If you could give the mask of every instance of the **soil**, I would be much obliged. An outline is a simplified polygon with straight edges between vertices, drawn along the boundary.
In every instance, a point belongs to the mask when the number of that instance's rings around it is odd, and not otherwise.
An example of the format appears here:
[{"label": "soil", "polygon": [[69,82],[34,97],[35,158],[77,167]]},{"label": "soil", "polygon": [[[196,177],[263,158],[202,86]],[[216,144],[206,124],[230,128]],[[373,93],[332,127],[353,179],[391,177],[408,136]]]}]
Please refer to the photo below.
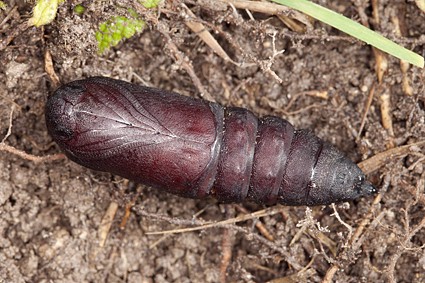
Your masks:
[{"label": "soil", "polygon": [[[0,119],[2,144],[30,154],[26,156],[4,148],[0,153],[0,282],[340,282],[425,282],[425,157],[420,147],[412,147],[411,154],[395,155],[367,176],[382,193],[376,196],[334,206],[308,208],[279,206],[268,208],[252,204],[220,204],[213,200],[193,200],[180,198],[140,185],[136,187],[115,176],[86,169],[66,159],[34,161],[33,156],[43,157],[61,152],[46,131],[44,119],[44,103],[55,87],[45,67],[45,52],[52,54],[54,70],[62,83],[95,75],[106,76],[173,91],[193,97],[204,96],[225,105],[246,107],[258,115],[275,115],[289,120],[297,128],[308,128],[358,162],[390,149],[425,140],[425,71],[412,65],[405,73],[397,58],[385,55],[387,68],[380,83],[375,71],[377,56],[369,46],[355,40],[320,22],[308,21],[304,32],[292,31],[277,16],[236,8],[223,2],[197,1],[167,1],[158,9],[147,11],[131,1],[82,1],[86,9],[81,16],[72,11],[78,1],[68,1],[60,5],[56,19],[50,24],[40,28],[22,26],[30,16],[33,3],[11,0],[6,11],[0,10]],[[411,1],[379,1],[374,10],[367,1],[316,1],[322,5],[364,23],[422,56],[425,49],[425,14]],[[116,15],[127,15],[130,6],[148,23],[143,31],[101,55],[97,54],[97,45],[94,35],[100,23]],[[237,64],[224,60],[196,34],[188,28],[188,8]],[[146,233],[198,226],[204,222],[225,220],[230,223],[194,231],[152,236]],[[108,207],[116,203],[118,207],[104,245],[98,232]],[[266,209],[266,216],[241,221],[231,220],[236,216],[254,212]],[[299,27],[305,27],[299,15],[288,13]],[[130,215],[125,225],[121,223],[128,206]],[[403,35],[395,33],[397,19]],[[373,95],[370,108],[366,107],[371,90]],[[389,111],[385,110],[385,98],[390,100]],[[402,85],[407,78],[411,93]],[[366,113],[364,129],[358,133]]]}]

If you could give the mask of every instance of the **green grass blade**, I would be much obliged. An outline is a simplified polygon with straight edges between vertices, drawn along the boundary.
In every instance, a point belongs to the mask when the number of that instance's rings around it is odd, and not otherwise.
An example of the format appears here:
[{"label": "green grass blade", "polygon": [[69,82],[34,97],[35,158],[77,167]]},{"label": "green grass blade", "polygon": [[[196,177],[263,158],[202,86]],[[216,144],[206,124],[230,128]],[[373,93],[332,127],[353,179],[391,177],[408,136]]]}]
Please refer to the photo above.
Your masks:
[{"label": "green grass blade", "polygon": [[333,11],[306,0],[270,0],[279,4],[284,5],[304,13],[331,26],[344,32],[377,48],[385,52],[402,60],[404,60],[416,66],[424,68],[424,58],[417,54],[397,44],[377,33],[356,22],[341,15]]}]

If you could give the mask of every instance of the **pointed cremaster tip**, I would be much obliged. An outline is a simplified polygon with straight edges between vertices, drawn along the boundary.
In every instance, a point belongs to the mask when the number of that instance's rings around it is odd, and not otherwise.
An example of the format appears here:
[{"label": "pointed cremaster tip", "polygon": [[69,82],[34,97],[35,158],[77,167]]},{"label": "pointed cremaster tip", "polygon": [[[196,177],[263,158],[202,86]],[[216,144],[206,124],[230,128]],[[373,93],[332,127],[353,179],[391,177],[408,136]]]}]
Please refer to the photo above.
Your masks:
[{"label": "pointed cremaster tip", "polygon": [[364,194],[365,195],[372,195],[378,193],[378,191],[370,182],[366,181],[361,185],[361,190]]}]

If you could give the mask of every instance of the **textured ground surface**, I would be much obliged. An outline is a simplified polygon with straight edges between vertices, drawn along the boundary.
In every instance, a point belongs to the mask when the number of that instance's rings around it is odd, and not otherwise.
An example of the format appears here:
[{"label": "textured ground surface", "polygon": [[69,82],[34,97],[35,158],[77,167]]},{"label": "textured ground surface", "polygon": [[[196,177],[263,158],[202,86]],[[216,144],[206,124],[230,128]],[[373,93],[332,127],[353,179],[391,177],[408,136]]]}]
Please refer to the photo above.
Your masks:
[{"label": "textured ground surface", "polygon": [[[227,282],[333,282],[425,282],[424,154],[419,151],[390,159],[369,178],[383,193],[374,205],[374,197],[335,207],[341,220],[335,216],[332,207],[316,207],[310,211],[303,207],[276,207],[265,217],[198,231],[168,235],[147,235],[148,232],[190,227],[203,221],[221,221],[243,214],[240,206],[218,204],[212,200],[186,200],[142,186],[124,230],[119,228],[126,206],[135,194],[120,178],[86,169],[66,160],[37,163],[6,151],[0,151],[0,282],[214,282],[223,281],[223,255],[231,255],[227,271]],[[158,17],[157,11],[145,12],[138,10],[149,23],[145,31],[100,56],[96,52],[94,33],[99,23],[115,15],[126,13],[127,2],[86,1],[86,11],[81,17],[72,12],[75,1],[61,5],[56,20],[48,26],[19,31],[20,25],[28,19],[32,5],[19,3],[11,13],[12,1],[8,10],[0,12],[0,138],[7,136],[11,112],[14,108],[11,133],[3,143],[32,155],[43,156],[60,152],[47,133],[44,122],[44,105],[48,94],[54,90],[44,67],[46,50],[52,54],[54,69],[62,82],[95,75],[102,75],[162,88],[197,97],[203,88],[217,101],[224,105],[243,106],[260,115],[271,114],[286,118],[298,128],[310,128],[319,136],[342,150],[355,161],[365,160],[390,148],[418,142],[425,137],[425,116],[424,71],[412,66],[407,72],[412,95],[403,91],[403,74],[399,60],[388,56],[388,67],[379,86],[375,70],[376,57],[370,47],[355,41],[316,21],[304,34],[292,31],[275,16],[236,9],[224,3],[211,5],[208,1],[167,1]],[[420,54],[425,50],[425,16],[412,1],[380,1],[376,11],[380,21],[373,20],[372,6],[353,1],[317,1],[349,17],[368,23],[375,29]],[[185,22],[188,10],[207,28],[234,61],[250,65],[242,67],[226,62],[189,29]],[[104,247],[100,248],[98,227],[112,201],[120,204]],[[362,134],[357,138],[369,93],[375,85],[375,91]],[[384,127],[381,113],[388,114],[393,128],[389,130]],[[260,206],[246,204],[242,207],[250,212],[261,210]],[[390,109],[386,112],[382,107],[385,96],[389,97]],[[257,228],[260,222],[273,238]],[[395,34],[397,19],[403,35]],[[273,34],[276,51],[285,50],[273,57]],[[6,38],[14,34],[13,40],[5,47]],[[322,92],[328,92],[327,100],[317,96]]]}]

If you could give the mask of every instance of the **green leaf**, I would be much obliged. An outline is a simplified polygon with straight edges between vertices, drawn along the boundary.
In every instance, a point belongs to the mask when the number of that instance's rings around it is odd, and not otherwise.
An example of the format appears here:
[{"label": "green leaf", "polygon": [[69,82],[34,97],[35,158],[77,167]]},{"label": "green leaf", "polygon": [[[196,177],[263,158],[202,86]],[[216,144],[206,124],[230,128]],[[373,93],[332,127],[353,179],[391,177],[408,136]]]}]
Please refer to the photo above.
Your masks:
[{"label": "green leaf", "polygon": [[140,2],[144,7],[148,9],[157,7],[158,5],[162,0],[141,0]]},{"label": "green leaf", "polygon": [[6,6],[7,7],[5,3],[2,1],[0,1],[0,9],[5,10],[6,10]]},{"label": "green leaf", "polygon": [[29,25],[33,25],[37,27],[48,24],[52,22],[56,16],[58,5],[64,1],[65,0],[38,0],[33,10],[33,16],[29,19],[28,23]]},{"label": "green leaf", "polygon": [[137,33],[142,31],[145,25],[144,21],[138,18],[136,13],[131,13],[132,10],[129,10],[130,14],[136,17],[128,18],[121,16],[117,16],[113,17],[107,21],[99,24],[99,28],[95,35],[98,45],[99,53],[102,53],[111,47],[115,46],[121,41],[126,38],[129,38],[133,36]]},{"label": "green leaf", "polygon": [[424,58],[417,54],[393,42],[379,34],[354,21],[347,18],[333,11],[306,0],[272,0],[272,1],[289,7],[304,13],[310,16],[342,31],[383,51],[402,60],[404,60],[419,67],[424,68]]},{"label": "green leaf", "polygon": [[79,15],[81,15],[85,12],[86,8],[82,5],[81,4],[77,4],[74,8],[74,12]]}]

